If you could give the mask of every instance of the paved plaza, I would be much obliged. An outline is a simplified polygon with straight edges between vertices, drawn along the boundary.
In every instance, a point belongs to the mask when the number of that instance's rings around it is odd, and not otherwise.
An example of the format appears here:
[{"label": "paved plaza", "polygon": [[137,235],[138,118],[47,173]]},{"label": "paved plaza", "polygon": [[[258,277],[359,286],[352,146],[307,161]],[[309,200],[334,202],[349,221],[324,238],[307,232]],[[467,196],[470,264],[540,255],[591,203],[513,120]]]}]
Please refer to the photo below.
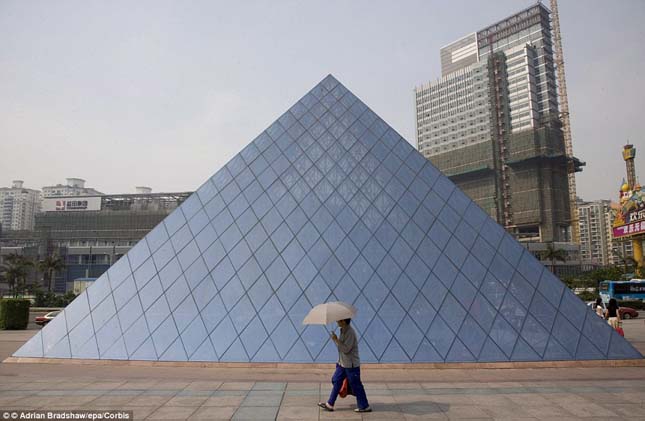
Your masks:
[{"label": "paved plaza", "polygon": [[[329,396],[331,369],[274,369],[122,366],[2,363],[0,367],[0,409],[76,409],[97,410],[113,409],[133,411],[135,419],[244,419],[315,420],[338,419],[356,420],[361,419],[401,420],[414,419],[493,419],[497,420],[546,419],[629,419],[645,420],[645,367],[598,368],[480,369],[422,369],[390,370],[365,368],[363,375],[367,392],[374,412],[369,414],[354,414],[355,401],[351,398],[338,400],[336,412],[330,413],[320,410],[315,404]],[[30,330],[18,332],[0,332],[0,356],[4,359],[37,331]],[[645,343],[645,323],[642,319],[624,322],[627,335],[642,353]]]}]

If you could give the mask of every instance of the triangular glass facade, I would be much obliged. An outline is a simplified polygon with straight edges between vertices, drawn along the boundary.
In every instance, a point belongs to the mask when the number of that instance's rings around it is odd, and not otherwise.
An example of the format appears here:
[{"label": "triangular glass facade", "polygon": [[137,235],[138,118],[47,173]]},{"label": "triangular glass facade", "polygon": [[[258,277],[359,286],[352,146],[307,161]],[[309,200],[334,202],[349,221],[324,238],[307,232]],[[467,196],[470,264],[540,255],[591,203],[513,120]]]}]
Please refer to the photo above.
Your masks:
[{"label": "triangular glass facade", "polygon": [[378,116],[330,74],[203,185],[40,332],[16,352],[13,356],[68,358],[185,361],[268,362],[335,362],[338,353],[320,326],[302,326],[301,321],[312,305],[338,299],[352,303],[360,310],[354,322],[359,335],[363,362],[478,362],[642,358],[638,352],[582,303],[571,291]]}]

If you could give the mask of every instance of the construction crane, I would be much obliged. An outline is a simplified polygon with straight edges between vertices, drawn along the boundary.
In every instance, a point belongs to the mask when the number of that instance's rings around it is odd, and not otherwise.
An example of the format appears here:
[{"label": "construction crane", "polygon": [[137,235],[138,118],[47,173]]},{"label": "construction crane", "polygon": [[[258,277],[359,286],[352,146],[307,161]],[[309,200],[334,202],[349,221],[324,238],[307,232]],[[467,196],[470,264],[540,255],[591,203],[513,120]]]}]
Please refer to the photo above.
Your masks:
[{"label": "construction crane", "polygon": [[576,167],[573,154],[571,128],[570,124],[568,99],[565,75],[563,54],[557,0],[550,0],[554,41],[555,58],[561,110],[561,121],[566,153],[571,221],[572,242],[579,243],[580,239],[579,230],[579,219],[577,205],[576,183],[575,178]]}]

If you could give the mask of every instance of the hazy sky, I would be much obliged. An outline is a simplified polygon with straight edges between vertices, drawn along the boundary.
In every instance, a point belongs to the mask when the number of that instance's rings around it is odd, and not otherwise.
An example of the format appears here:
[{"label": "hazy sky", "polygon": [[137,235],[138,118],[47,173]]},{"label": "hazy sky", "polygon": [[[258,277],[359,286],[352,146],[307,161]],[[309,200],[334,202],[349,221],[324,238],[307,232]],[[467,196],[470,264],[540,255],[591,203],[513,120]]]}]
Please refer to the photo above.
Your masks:
[{"label": "hazy sky", "polygon": [[[382,1],[85,1],[0,1],[0,186],[8,186],[13,179],[24,179],[26,187],[36,188],[63,182],[66,177],[85,178],[87,185],[107,193],[131,193],[137,185],[151,186],[154,191],[193,191],[329,72],[343,83],[414,145],[413,87],[440,76],[439,47],[531,5],[533,1],[508,0]],[[645,176],[645,85],[645,0],[598,1],[559,0],[575,154],[588,164],[577,178],[578,194],[585,199],[613,198],[625,172],[620,149],[627,139],[638,147],[637,173]]]}]

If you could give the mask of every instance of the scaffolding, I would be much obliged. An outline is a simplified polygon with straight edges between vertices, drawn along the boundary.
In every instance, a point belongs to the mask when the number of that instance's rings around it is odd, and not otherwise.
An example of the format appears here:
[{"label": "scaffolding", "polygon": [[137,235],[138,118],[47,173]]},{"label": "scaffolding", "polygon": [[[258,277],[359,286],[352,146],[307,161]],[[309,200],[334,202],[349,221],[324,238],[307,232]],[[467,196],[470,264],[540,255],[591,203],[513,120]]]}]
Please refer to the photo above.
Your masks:
[{"label": "scaffolding", "polygon": [[579,243],[580,239],[577,204],[577,197],[575,176],[576,168],[573,154],[571,129],[570,125],[569,110],[564,64],[557,0],[550,0],[551,11],[552,15],[552,25],[554,40],[555,59],[560,100],[562,128],[565,146],[566,155],[568,159],[568,176],[569,202],[571,217],[571,224],[572,242]]}]

